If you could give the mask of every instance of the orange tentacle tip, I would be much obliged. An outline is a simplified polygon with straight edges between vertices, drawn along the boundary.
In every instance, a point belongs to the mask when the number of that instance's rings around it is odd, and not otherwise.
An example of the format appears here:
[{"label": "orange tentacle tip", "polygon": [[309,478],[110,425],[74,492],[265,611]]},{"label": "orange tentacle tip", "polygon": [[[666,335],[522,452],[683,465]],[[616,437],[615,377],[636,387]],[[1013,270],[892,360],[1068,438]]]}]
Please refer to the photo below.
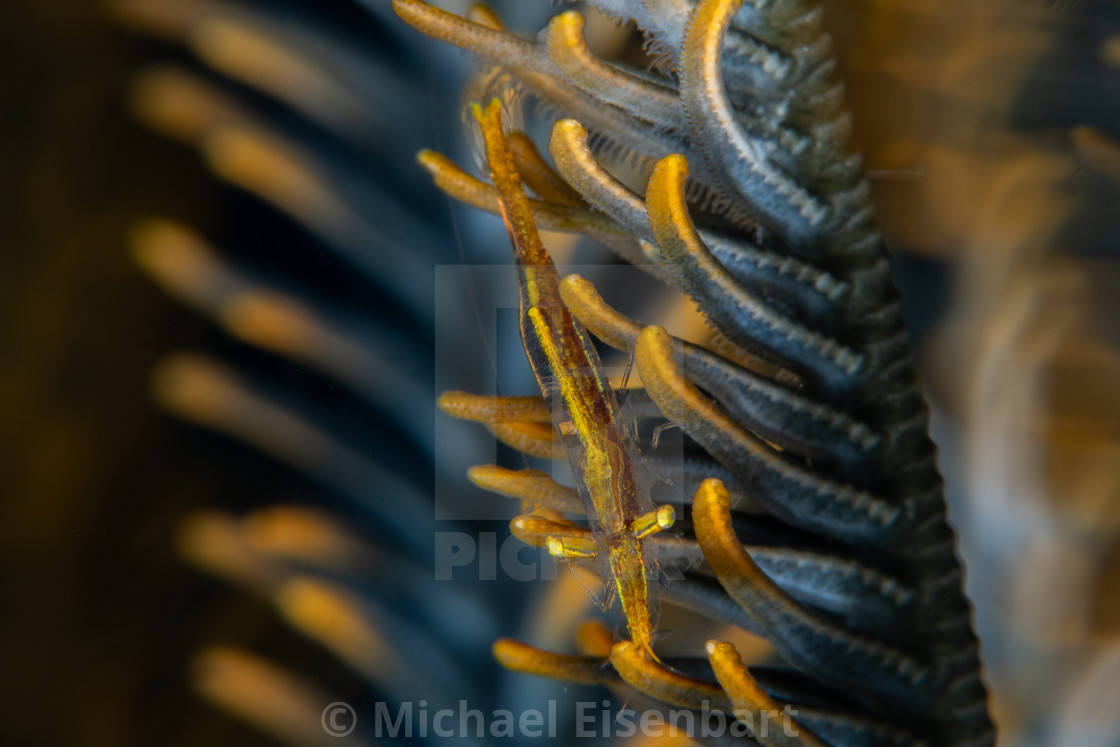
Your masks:
[{"label": "orange tentacle tip", "polygon": [[501,665],[513,671],[583,684],[604,684],[617,680],[617,675],[611,668],[608,660],[602,657],[565,655],[544,651],[520,642],[509,639],[500,639],[493,644],[492,651],[495,658]]},{"label": "orange tentacle tip", "polygon": [[[706,645],[710,662],[719,682],[731,700],[736,716],[742,720],[745,715],[747,724],[759,723],[765,725],[767,718],[776,719],[785,711],[783,706],[772,698],[760,685],[750,673],[737,650],[732,644],[711,639]],[[826,747],[824,742],[798,724],[793,731],[796,741],[782,741],[776,744],[794,744],[800,747]]]},{"label": "orange tentacle tip", "polygon": [[552,423],[552,417],[540,396],[509,397],[489,395],[480,395],[462,391],[453,390],[442,393],[437,402],[440,409],[447,414],[460,419],[486,423]]},{"label": "orange tentacle tip", "polygon": [[560,485],[547,473],[534,469],[512,470],[495,465],[477,465],[470,468],[467,473],[468,479],[478,487],[509,497],[519,499],[528,505],[535,507],[538,513],[543,509],[559,512],[580,514],[584,512],[584,508],[580,500],[576,489]]}]

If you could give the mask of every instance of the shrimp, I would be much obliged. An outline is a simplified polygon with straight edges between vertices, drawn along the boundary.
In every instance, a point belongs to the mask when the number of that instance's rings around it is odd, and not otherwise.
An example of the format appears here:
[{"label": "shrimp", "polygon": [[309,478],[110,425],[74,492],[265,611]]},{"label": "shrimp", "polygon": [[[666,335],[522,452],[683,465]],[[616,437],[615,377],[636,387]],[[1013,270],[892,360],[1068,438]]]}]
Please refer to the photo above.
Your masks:
[{"label": "shrimp", "polygon": [[565,448],[590,525],[592,537],[578,536],[549,537],[547,545],[554,558],[605,558],[632,640],[655,661],[652,645],[653,628],[649,580],[656,563],[642,539],[673,524],[676,515],[670,505],[654,508],[636,449],[621,423],[619,405],[591,340],[561,299],[559,275],[538,233],[527,196],[502,127],[500,103],[496,98],[484,109],[476,104],[472,110],[480,125],[490,171],[516,259],[520,301],[520,330],[527,357]]}]

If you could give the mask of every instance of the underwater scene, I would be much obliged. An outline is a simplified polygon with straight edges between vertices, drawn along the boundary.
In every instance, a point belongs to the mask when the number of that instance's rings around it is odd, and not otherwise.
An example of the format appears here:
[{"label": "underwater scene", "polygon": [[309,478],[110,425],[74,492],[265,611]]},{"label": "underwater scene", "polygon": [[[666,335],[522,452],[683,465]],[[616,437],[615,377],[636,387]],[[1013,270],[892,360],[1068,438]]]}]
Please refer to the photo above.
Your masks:
[{"label": "underwater scene", "polygon": [[47,0],[0,7],[0,189],[7,233],[0,269],[0,745],[44,745],[692,744],[779,747],[1116,747],[1120,741],[1120,6],[1110,0],[317,0]]}]

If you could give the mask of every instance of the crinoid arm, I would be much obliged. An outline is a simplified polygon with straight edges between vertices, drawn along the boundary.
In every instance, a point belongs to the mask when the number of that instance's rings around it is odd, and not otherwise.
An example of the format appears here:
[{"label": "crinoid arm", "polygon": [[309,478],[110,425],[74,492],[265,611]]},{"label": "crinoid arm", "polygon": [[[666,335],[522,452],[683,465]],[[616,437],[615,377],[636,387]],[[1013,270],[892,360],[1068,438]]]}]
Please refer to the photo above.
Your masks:
[{"label": "crinoid arm", "polygon": [[[570,558],[592,550],[619,595],[631,637],[590,652],[617,672],[607,687],[635,689],[658,702],[699,709],[705,700],[757,727],[760,714],[791,706],[799,711],[795,736],[747,732],[766,745],[901,745],[990,746],[996,741],[933,445],[882,236],[878,231],[821,5],[815,0],[673,0],[592,2],[611,17],[636,23],[654,60],[646,74],[594,55],[583,38],[584,20],[573,10],[559,14],[535,42],[512,34],[491,17],[482,24],[424,10],[420,0],[393,3],[415,27],[499,66],[557,117],[551,129],[552,167],[518,135],[503,134],[497,109],[478,110],[487,145],[491,184],[460,175],[450,163],[428,154],[421,158],[444,190],[505,219],[517,259],[522,303],[522,338],[554,427],[543,449],[545,421],[502,426],[538,429],[537,454],[565,452],[572,467],[589,535],[542,527],[534,536]],[[693,301],[712,330],[709,339],[686,339],[615,311],[583,277],[560,280],[536,233],[537,224],[585,233]],[[775,677],[718,640],[699,656],[680,660],[653,656],[651,572],[666,559],[701,560],[659,599],[766,638],[786,665]],[[590,335],[631,355],[650,407],[648,430],[670,421],[683,431],[686,455],[673,465],[647,439],[638,449],[619,421],[615,393],[600,376]],[[690,490],[673,511],[685,520],[668,537],[669,512],[655,508],[641,474],[646,462],[655,473],[679,475]],[[548,495],[549,506],[560,506],[557,490],[538,480],[502,476],[489,484],[514,496]],[[522,652],[514,667],[554,675],[586,666]]]}]

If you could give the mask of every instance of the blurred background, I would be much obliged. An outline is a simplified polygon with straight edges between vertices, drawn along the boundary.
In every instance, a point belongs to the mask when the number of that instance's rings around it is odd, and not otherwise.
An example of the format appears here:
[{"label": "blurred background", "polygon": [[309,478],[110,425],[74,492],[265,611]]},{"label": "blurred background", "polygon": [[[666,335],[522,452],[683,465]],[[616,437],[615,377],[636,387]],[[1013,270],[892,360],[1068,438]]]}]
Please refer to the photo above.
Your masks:
[{"label": "blurred background", "polygon": [[[0,268],[0,743],[13,745],[334,744],[318,723],[323,704],[342,699],[367,714],[376,702],[441,692],[485,709],[572,695],[556,685],[501,673],[489,657],[491,639],[533,629],[535,640],[564,639],[589,605],[586,593],[563,574],[550,585],[489,581],[476,569],[436,582],[431,565],[440,533],[505,540],[511,507],[468,488],[460,467],[495,457],[476,429],[437,418],[433,398],[445,388],[528,393],[514,342],[478,354],[474,309],[485,307],[486,284],[450,274],[436,305],[436,266],[507,265],[508,246],[499,222],[450,205],[413,162],[418,148],[434,147],[469,165],[474,157],[462,133],[460,89],[472,72],[470,59],[407,30],[380,0],[43,1],[0,6],[0,209],[5,227]],[[1116,251],[1120,165],[1120,5],[1112,1],[827,0],[826,11],[849,82],[849,95],[930,398],[1004,745],[1120,745],[1120,274]],[[534,33],[557,9],[547,2],[498,4],[511,28]],[[594,43],[622,55],[636,43],[632,32],[592,17]],[[558,255],[573,262],[605,262],[603,253],[554,238]]]}]

